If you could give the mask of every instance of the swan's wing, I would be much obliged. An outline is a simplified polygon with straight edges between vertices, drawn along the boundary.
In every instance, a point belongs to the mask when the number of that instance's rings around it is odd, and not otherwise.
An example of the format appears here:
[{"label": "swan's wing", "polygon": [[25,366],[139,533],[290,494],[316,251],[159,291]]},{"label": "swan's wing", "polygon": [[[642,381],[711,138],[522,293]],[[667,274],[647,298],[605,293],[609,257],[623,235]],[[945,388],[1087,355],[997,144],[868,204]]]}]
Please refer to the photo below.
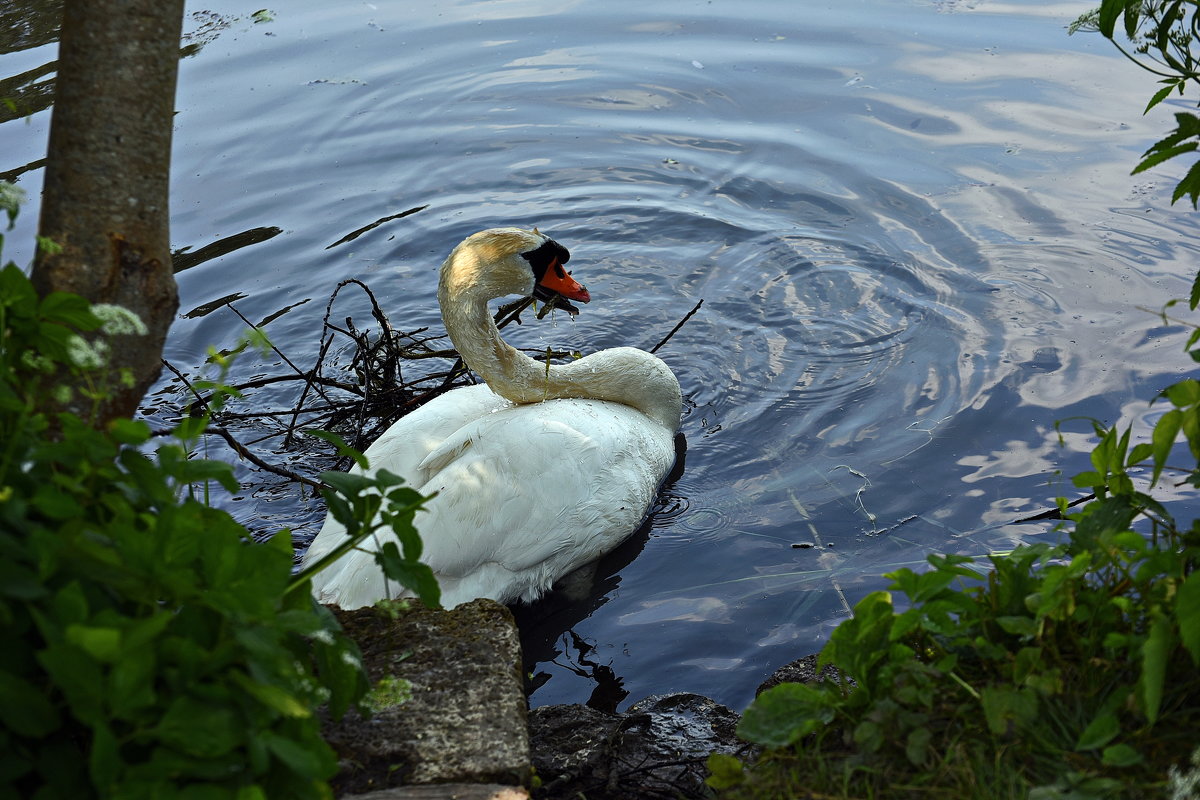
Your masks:
[{"label": "swan's wing", "polygon": [[410,485],[418,485],[423,479],[417,466],[447,439],[471,422],[513,404],[493,393],[484,383],[450,391],[427,403],[398,420],[365,451],[372,472],[382,468],[399,475]]},{"label": "swan's wing", "polygon": [[672,435],[635,410],[617,404],[585,400],[560,400],[547,403],[517,406],[480,418],[456,432],[430,453],[419,469],[428,476],[420,490],[440,494],[415,521],[426,549],[422,558],[444,579],[468,580],[478,571],[511,576],[522,591],[498,599],[511,600],[535,586],[537,595],[562,574],[607,552],[637,527],[674,457]]},{"label": "swan's wing", "polygon": [[[419,488],[424,481],[417,466],[447,438],[472,421],[513,404],[496,395],[484,384],[452,390],[438,397],[398,420],[365,451],[371,473],[385,468],[403,478],[407,485]],[[372,556],[353,550],[317,575],[313,580],[318,596],[323,602],[337,602],[346,607],[368,604],[383,596],[383,583]],[[312,563],[341,544],[346,529],[328,513],[323,525],[305,555],[305,564]],[[351,601],[340,587],[363,585],[364,596],[375,595],[369,599]],[[356,466],[351,472],[362,472]]]}]

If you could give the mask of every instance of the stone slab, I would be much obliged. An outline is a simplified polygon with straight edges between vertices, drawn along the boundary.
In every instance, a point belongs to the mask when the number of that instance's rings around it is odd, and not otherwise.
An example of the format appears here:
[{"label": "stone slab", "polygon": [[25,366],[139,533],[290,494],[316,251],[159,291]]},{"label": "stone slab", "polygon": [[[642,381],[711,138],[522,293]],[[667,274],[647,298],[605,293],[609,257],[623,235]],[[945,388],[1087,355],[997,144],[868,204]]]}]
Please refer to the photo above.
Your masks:
[{"label": "stone slab", "polygon": [[527,785],[531,776],[530,751],[518,634],[508,608],[489,600],[476,600],[451,610],[429,610],[414,601],[394,616],[375,607],[346,611],[334,609],[348,634],[358,642],[373,685],[385,678],[408,680],[412,697],[393,706],[381,708],[368,720],[351,711],[341,722],[327,721],[323,733],[338,755],[343,770],[331,783],[338,795],[419,784],[490,783],[511,787]]}]

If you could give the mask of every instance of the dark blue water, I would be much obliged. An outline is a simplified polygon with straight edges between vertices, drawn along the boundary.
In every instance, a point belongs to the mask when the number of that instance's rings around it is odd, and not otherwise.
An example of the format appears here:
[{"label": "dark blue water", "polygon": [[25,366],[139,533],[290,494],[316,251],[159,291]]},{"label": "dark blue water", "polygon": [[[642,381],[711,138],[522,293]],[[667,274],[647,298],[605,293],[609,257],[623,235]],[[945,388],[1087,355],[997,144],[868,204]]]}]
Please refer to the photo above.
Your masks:
[{"label": "dark blue water", "polygon": [[[1088,426],[1068,425],[1060,447],[1054,421],[1078,415],[1131,424],[1144,433],[1155,417],[1146,401],[1186,370],[1180,329],[1162,329],[1146,311],[1184,292],[1198,259],[1194,213],[1169,206],[1172,171],[1129,177],[1138,154],[1167,129],[1170,110],[1139,116],[1155,86],[1097,37],[1066,37],[1065,25],[1089,4],[875,1],[827,3],[750,1],[327,3],[293,0],[262,24],[231,1],[191,7],[186,28],[198,50],[181,63],[174,171],[174,246],[196,248],[252,228],[277,226],[283,233],[179,274],[184,312],[233,292],[252,321],[295,305],[266,326],[271,339],[299,365],[313,362],[326,301],[337,281],[354,276],[372,285],[397,327],[438,326],[434,271],[449,249],[470,232],[496,225],[539,226],[572,250],[571,265],[595,298],[577,319],[524,324],[513,338],[527,347],[653,346],[702,298],[703,307],[660,352],[680,378],[687,400],[685,469],[667,486],[655,520],[608,560],[588,601],[547,603],[525,613],[531,669],[544,675],[533,704],[586,700],[593,687],[589,663],[610,665],[635,700],[655,691],[695,690],[740,709],[771,668],[816,650],[858,597],[887,583],[879,574],[943,551],[981,555],[1053,534],[1044,526],[1010,524],[1075,493],[1063,476],[1087,468]],[[246,467],[247,491],[226,506],[258,531],[291,524],[302,547],[324,515],[320,502]],[[177,321],[166,358],[193,374],[210,346],[234,347],[245,325],[226,311]],[[40,158],[49,118],[0,125],[1,170]],[[53,45],[2,56],[0,71],[11,76],[53,59]],[[278,356],[244,355],[231,380],[284,371]],[[9,256],[29,260],[33,210],[7,238]],[[275,387],[252,396],[261,405],[289,406],[295,387]],[[349,232],[416,206],[429,206],[331,248]],[[366,321],[367,304],[348,294],[336,312]],[[271,453],[269,458],[303,464],[304,454]],[[160,397],[176,397],[179,387],[164,378]],[[36,194],[40,170],[20,178]],[[581,657],[569,629],[592,649]]]}]

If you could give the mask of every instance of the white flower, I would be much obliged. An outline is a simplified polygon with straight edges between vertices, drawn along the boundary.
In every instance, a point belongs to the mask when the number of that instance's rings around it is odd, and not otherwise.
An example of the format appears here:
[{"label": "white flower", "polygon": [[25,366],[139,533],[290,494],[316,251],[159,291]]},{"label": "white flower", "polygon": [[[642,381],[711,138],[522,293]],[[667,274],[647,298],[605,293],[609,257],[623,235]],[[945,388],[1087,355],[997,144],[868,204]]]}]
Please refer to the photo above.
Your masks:
[{"label": "white flower", "polygon": [[102,321],[101,330],[108,335],[146,335],[148,331],[147,327],[138,315],[126,308],[116,305],[103,303],[93,304],[91,311]]},{"label": "white flower", "polygon": [[20,205],[26,200],[26,192],[20,187],[12,183],[5,181],[0,181],[0,211],[6,212],[11,222],[16,217]]},{"label": "white flower", "polygon": [[85,369],[96,369],[102,367],[108,361],[109,349],[107,343],[100,341],[91,342],[78,335],[72,335],[69,339],[67,345],[67,359],[74,366]]}]

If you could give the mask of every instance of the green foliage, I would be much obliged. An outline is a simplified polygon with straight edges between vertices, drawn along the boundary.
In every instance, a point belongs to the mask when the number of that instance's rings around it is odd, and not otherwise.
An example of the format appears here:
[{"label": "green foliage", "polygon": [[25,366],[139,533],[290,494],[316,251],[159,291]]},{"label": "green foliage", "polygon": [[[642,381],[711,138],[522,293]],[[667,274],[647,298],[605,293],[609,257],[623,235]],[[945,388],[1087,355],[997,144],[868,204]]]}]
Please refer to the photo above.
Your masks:
[{"label": "green foliage", "polygon": [[[23,273],[11,263],[0,271],[0,612],[6,643],[0,651],[0,797],[326,798],[337,760],[320,735],[316,710],[324,705],[337,717],[354,705],[366,713],[367,682],[358,651],[329,612],[313,600],[307,573],[294,576],[290,534],[284,530],[259,544],[227,514],[197,500],[196,484],[238,488],[229,465],[190,457],[208,419],[185,419],[172,436],[154,443],[146,423],[119,418],[101,430],[65,409],[102,396],[105,331],[122,315],[59,292],[40,299]],[[347,548],[378,527],[356,521],[375,518],[400,528],[404,551],[386,549],[381,558],[427,602],[436,603],[436,581],[413,564],[421,549],[411,518],[424,499],[389,475],[355,481],[339,474],[326,476],[337,491],[327,498],[353,528]],[[398,700],[400,687],[387,687],[386,697]]]},{"label": "green foliage", "polygon": [[55,294],[39,300],[22,272],[11,264],[0,273],[0,514],[0,614],[7,640],[0,661],[0,795],[29,797],[100,796],[324,797],[337,763],[320,736],[314,709],[326,702],[336,714],[360,700],[366,688],[356,649],[327,611],[314,603],[305,586],[292,587],[290,538],[286,530],[258,545],[227,514],[196,501],[186,487],[209,479],[236,489],[229,465],[189,458],[185,441],[169,439],[150,454],[150,431],[144,423],[121,419],[98,431],[70,412],[47,413],[43,401],[65,377],[79,333],[99,329],[101,320],[77,297]]},{"label": "green foliage", "polygon": [[[1143,114],[1174,94],[1183,95],[1189,85],[1200,85],[1200,61],[1191,49],[1196,32],[1200,27],[1200,0],[1102,0],[1100,7],[1078,18],[1069,29],[1073,33],[1080,30],[1097,31],[1114,43],[1122,53],[1145,70],[1158,76],[1161,88],[1152,95]],[[1132,173],[1137,174],[1176,157],[1196,152],[1200,145],[1200,116],[1189,112],[1177,112],[1175,129],[1147,150]],[[1196,161],[1177,185],[1172,197],[1172,203],[1187,195],[1195,208],[1200,200],[1200,161]],[[1123,34],[1127,47],[1122,46],[1116,39]]]},{"label": "green foliage", "polygon": [[[1114,797],[1162,790],[1167,780],[1192,780],[1176,768],[1189,761],[1200,716],[1200,520],[1181,526],[1152,494],[1166,474],[1182,473],[1184,483],[1200,487],[1200,382],[1188,378],[1169,387],[1154,401],[1165,406],[1148,441],[1132,445],[1133,429],[1107,428],[1092,420],[1097,443],[1091,454],[1091,469],[1073,477],[1074,485],[1092,491],[1096,498],[1067,519],[1068,539],[1055,547],[1040,543],[989,557],[985,568],[966,556],[930,556],[927,572],[901,569],[889,574],[891,590],[868,594],[832,634],[819,662],[836,666],[843,678],[809,686],[783,684],[763,693],[744,714],[738,734],[775,752],[743,781],[726,762],[714,766],[713,787],[731,787],[732,796],[763,797],[762,780],[783,768],[815,774],[841,763],[826,779],[852,795],[893,796],[892,788],[927,781],[929,790],[961,785],[968,774],[982,797]],[[1189,468],[1172,467],[1182,452]],[[1010,795],[995,789],[1009,781]],[[1189,338],[1189,353],[1200,336]]]},{"label": "green foliage", "polygon": [[[347,537],[341,544],[299,574],[298,580],[307,582],[310,577],[368,539],[373,539],[380,529],[392,532],[401,544],[386,540],[375,554],[375,559],[385,574],[409,591],[428,607],[440,607],[440,588],[431,569],[419,560],[424,548],[414,523],[415,514],[433,495],[426,497],[402,484],[402,478],[382,469],[373,474],[329,472],[321,473],[321,478],[331,489],[322,491],[330,514],[346,528]],[[366,459],[347,445],[337,434],[324,431],[307,431],[311,435],[334,443],[341,454],[350,455],[361,470],[368,467]]]},{"label": "green foliage", "polygon": [[[853,617],[835,629],[820,659],[839,668],[844,679],[810,686],[783,684],[763,693],[745,713],[738,734],[752,742],[816,757],[849,752],[845,767],[871,767],[856,777],[858,789],[884,796],[897,773],[946,770],[952,757],[978,776],[980,762],[991,760],[996,771],[1021,776],[1026,791],[1040,786],[1039,797],[1107,797],[1135,788],[1162,784],[1171,765],[1186,762],[1195,744],[1190,733],[1200,721],[1200,529],[1180,529],[1158,503],[1131,487],[1128,471],[1143,460],[1164,460],[1165,450],[1127,449],[1128,431],[1118,437],[1106,431],[1092,459],[1098,470],[1086,480],[1099,497],[1073,518],[1069,541],[1059,546],[1033,545],[990,558],[991,570],[976,569],[972,558],[931,556],[929,572],[901,569],[889,575],[908,608],[896,610],[892,592],[870,593],[856,605]],[[1200,446],[1197,408],[1190,393],[1167,398],[1183,418],[1189,445]],[[1149,536],[1130,529],[1139,516],[1151,526]],[[1066,763],[1071,765],[1070,781],[1059,781]]]}]

